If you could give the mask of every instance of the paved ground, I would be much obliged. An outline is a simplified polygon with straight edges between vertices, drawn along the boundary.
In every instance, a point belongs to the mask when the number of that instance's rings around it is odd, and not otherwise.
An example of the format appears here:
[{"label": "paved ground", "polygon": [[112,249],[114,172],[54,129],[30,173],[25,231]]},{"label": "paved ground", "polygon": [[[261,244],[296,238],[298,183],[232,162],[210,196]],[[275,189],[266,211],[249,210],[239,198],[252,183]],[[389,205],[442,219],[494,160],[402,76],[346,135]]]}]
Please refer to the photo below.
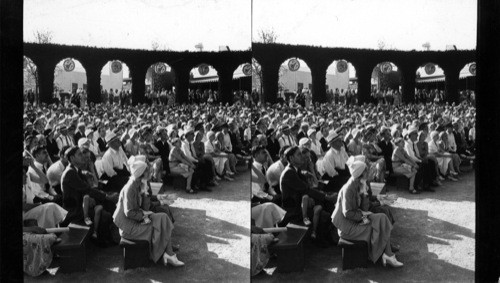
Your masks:
[{"label": "paved ground", "polygon": [[383,267],[380,263],[370,264],[368,268],[342,271],[341,266],[341,250],[337,247],[319,248],[309,242],[306,243],[306,265],[304,271],[285,274],[276,273],[276,260],[271,260],[266,269],[266,274],[261,274],[251,279],[255,282],[332,282],[336,281],[349,282],[474,282],[475,248],[475,197],[474,172],[464,173],[459,182],[444,181],[444,186],[437,188],[437,192],[433,193],[427,192],[416,196],[390,187],[389,193],[395,193],[400,197],[393,206],[393,211],[396,217],[396,222],[392,235],[394,240],[401,245],[401,251],[397,253],[397,258],[405,264],[404,268],[396,269]]},{"label": "paved ground", "polygon": [[242,167],[238,168],[246,171],[235,177],[235,181],[231,182],[224,181],[210,193],[204,192],[193,195],[189,195],[182,191],[167,191],[177,193],[179,198],[172,207],[176,222],[176,226],[173,234],[173,242],[181,246],[181,250],[177,253],[179,259],[185,262],[186,266],[181,268],[165,267],[161,264],[153,265],[152,267],[123,271],[121,265],[121,249],[117,246],[104,249],[89,244],[87,262],[87,272],[83,273],[63,274],[58,273],[58,263],[56,259],[53,263],[53,268],[49,269],[49,273],[36,278],[25,276],[25,282],[152,282],[249,282],[250,270],[250,171]]}]

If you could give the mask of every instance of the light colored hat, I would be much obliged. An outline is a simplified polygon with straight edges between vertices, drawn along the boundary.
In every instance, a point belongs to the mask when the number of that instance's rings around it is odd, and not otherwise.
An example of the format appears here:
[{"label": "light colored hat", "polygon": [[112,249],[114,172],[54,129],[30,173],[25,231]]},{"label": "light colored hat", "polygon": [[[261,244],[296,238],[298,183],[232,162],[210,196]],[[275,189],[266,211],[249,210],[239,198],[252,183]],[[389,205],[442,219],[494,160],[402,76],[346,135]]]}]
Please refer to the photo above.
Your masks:
[{"label": "light colored hat", "polygon": [[78,147],[82,147],[83,145],[87,144],[88,147],[89,141],[87,138],[80,138],[78,141]]},{"label": "light colored hat", "polygon": [[412,125],[412,126],[409,127],[407,133],[407,135],[409,135],[413,133],[418,133],[418,128]]},{"label": "light colored hat", "polygon": [[301,146],[306,144],[311,141],[309,140],[311,139],[304,137],[300,139],[299,142],[299,146]]},{"label": "light colored hat", "polygon": [[147,165],[145,162],[145,158],[146,157],[138,155],[140,156],[131,156],[128,161],[129,166],[131,171],[131,176],[133,179],[137,179],[141,176],[142,176],[145,171],[147,167]]},{"label": "light colored hat", "polygon": [[105,138],[107,144],[108,144],[112,141],[118,138],[118,136],[113,132],[111,132],[107,134]]},{"label": "light colored hat", "polygon": [[366,168],[366,164],[364,160],[363,161],[364,157],[363,155],[361,159],[359,156],[352,156],[347,160],[346,165],[347,165],[352,177],[355,179],[360,177]]},{"label": "light colored hat", "polygon": [[87,136],[92,133],[95,132],[91,129],[89,128],[85,130],[85,136]]},{"label": "light colored hat", "polygon": [[330,131],[326,139],[327,142],[330,143],[338,139],[340,139],[340,135],[339,135],[333,130],[331,131]]},{"label": "light colored hat", "polygon": [[307,136],[311,136],[312,134],[316,133],[316,130],[312,128],[307,131]]}]

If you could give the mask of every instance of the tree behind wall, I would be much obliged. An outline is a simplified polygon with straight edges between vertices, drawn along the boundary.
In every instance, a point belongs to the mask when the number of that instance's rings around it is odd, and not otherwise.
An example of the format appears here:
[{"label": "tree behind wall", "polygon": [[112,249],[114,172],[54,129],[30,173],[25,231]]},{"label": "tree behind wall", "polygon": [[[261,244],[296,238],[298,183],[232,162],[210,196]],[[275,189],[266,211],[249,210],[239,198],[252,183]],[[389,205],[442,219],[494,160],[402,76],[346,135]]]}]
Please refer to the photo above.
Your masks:
[{"label": "tree behind wall", "polygon": [[[252,79],[252,89],[259,89],[259,92],[262,96],[263,90],[263,84],[262,86],[263,77],[262,70],[260,64],[256,60],[252,58],[252,76],[257,79]],[[268,30],[260,30],[258,33],[258,38],[257,42],[266,43],[276,43],[278,36],[273,29]],[[281,78],[286,71],[286,67],[280,66],[279,73],[279,78]],[[278,89],[283,88],[283,85],[280,85]]]},{"label": "tree behind wall", "polygon": [[[27,83],[33,82],[35,86],[35,101],[38,106],[39,102],[39,82],[38,84],[39,78],[37,68],[33,61],[25,57],[26,63],[26,67],[24,68],[28,74],[26,80]],[[48,44],[52,42],[53,36],[52,31],[46,30],[38,30],[33,32],[34,38],[36,43],[43,44]],[[61,68],[56,66],[55,70],[54,77],[62,71]]]}]

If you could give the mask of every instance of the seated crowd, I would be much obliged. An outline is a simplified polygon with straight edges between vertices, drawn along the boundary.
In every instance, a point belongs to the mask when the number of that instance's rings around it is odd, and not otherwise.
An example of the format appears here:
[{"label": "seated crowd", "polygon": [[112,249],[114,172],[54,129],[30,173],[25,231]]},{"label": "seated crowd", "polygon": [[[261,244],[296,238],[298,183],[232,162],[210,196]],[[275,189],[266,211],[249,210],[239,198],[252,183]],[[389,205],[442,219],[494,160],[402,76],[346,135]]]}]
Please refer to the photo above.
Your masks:
[{"label": "seated crowd", "polygon": [[222,180],[231,182],[237,173],[236,162],[250,160],[250,110],[239,103],[232,105],[140,105],[94,104],[80,108],[54,104],[35,107],[26,102],[24,118],[24,195],[23,218],[25,222],[24,235],[25,273],[34,276],[40,275],[50,264],[52,257],[50,246],[58,239],[52,234],[47,234],[46,228],[65,227],[71,223],[89,226],[96,243],[106,246],[119,243],[121,237],[131,240],[145,240],[150,242],[150,259],[156,262],[162,257],[165,264],[180,266],[185,264],[178,260],[174,252],[179,248],[172,243],[171,236],[175,220],[168,204],[158,199],[151,183],[162,183],[160,191],[165,191],[166,183],[176,178],[185,178],[186,193],[192,194],[202,191],[211,192],[210,187],[217,187]]},{"label": "seated crowd", "polygon": [[[475,108],[466,101],[458,105],[427,103],[394,106],[386,104],[357,106],[328,104],[317,105],[306,108],[298,104],[286,105],[263,105],[252,110],[252,152],[253,156],[252,177],[252,250],[260,262],[252,262],[252,275],[256,274],[262,270],[268,258],[260,254],[273,238],[268,235],[262,240],[263,228],[286,226],[290,222],[311,227],[310,237],[321,246],[336,243],[339,236],[347,240],[362,240],[368,242],[370,259],[375,262],[380,258],[394,266],[403,266],[396,259],[393,252],[399,247],[390,241],[390,232],[395,220],[388,206],[381,206],[371,189],[371,183],[381,183],[398,178],[407,178],[409,194],[418,194],[424,191],[435,192],[445,180],[457,182],[462,174],[460,167],[462,162],[473,163],[475,151]],[[371,228],[382,232],[371,236]]]}]

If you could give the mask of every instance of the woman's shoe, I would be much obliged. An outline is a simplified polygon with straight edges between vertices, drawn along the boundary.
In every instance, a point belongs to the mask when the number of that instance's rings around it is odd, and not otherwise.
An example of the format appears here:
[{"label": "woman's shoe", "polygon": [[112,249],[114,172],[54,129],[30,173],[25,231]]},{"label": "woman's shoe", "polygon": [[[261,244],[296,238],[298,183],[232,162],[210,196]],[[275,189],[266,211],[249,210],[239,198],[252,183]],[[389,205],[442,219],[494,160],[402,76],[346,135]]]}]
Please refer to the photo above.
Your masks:
[{"label": "woman's shoe", "polygon": [[89,217],[86,217],[84,220],[84,221],[87,226],[91,226],[93,223]]},{"label": "woman's shoe", "polygon": [[187,187],[186,192],[189,194],[194,194],[197,192],[193,190],[194,189],[188,188]]},{"label": "woman's shoe", "polygon": [[450,174],[447,178],[450,180],[455,182],[458,181],[456,178],[451,175]]},{"label": "woman's shoe", "polygon": [[170,256],[166,253],[165,252],[163,256],[164,264],[166,267],[169,263],[170,264],[176,267],[180,267],[185,265],[185,263],[177,259],[176,254]]},{"label": "woman's shoe", "polygon": [[391,257],[388,256],[384,253],[382,256],[382,263],[384,267],[385,267],[387,263],[393,267],[402,267],[404,264],[400,262],[396,259],[395,255],[394,255]]},{"label": "woman's shoe", "polygon": [[235,173],[229,170],[225,173],[230,176],[231,176],[231,177],[235,175]]},{"label": "woman's shoe", "polygon": [[410,190],[409,189],[410,194],[420,194],[420,192],[414,189]]},{"label": "woman's shoe", "polygon": [[216,174],[215,179],[215,181],[221,181],[222,179],[218,176]]},{"label": "woman's shoe", "polygon": [[446,179],[444,177],[440,176],[438,176],[439,181],[443,181]]},{"label": "woman's shoe", "polygon": [[310,226],[312,223],[309,219],[308,217],[305,217],[303,218],[303,222],[306,226]]},{"label": "woman's shoe", "polygon": [[233,181],[234,179],[228,176],[229,175],[224,175],[224,179],[228,181]]}]

